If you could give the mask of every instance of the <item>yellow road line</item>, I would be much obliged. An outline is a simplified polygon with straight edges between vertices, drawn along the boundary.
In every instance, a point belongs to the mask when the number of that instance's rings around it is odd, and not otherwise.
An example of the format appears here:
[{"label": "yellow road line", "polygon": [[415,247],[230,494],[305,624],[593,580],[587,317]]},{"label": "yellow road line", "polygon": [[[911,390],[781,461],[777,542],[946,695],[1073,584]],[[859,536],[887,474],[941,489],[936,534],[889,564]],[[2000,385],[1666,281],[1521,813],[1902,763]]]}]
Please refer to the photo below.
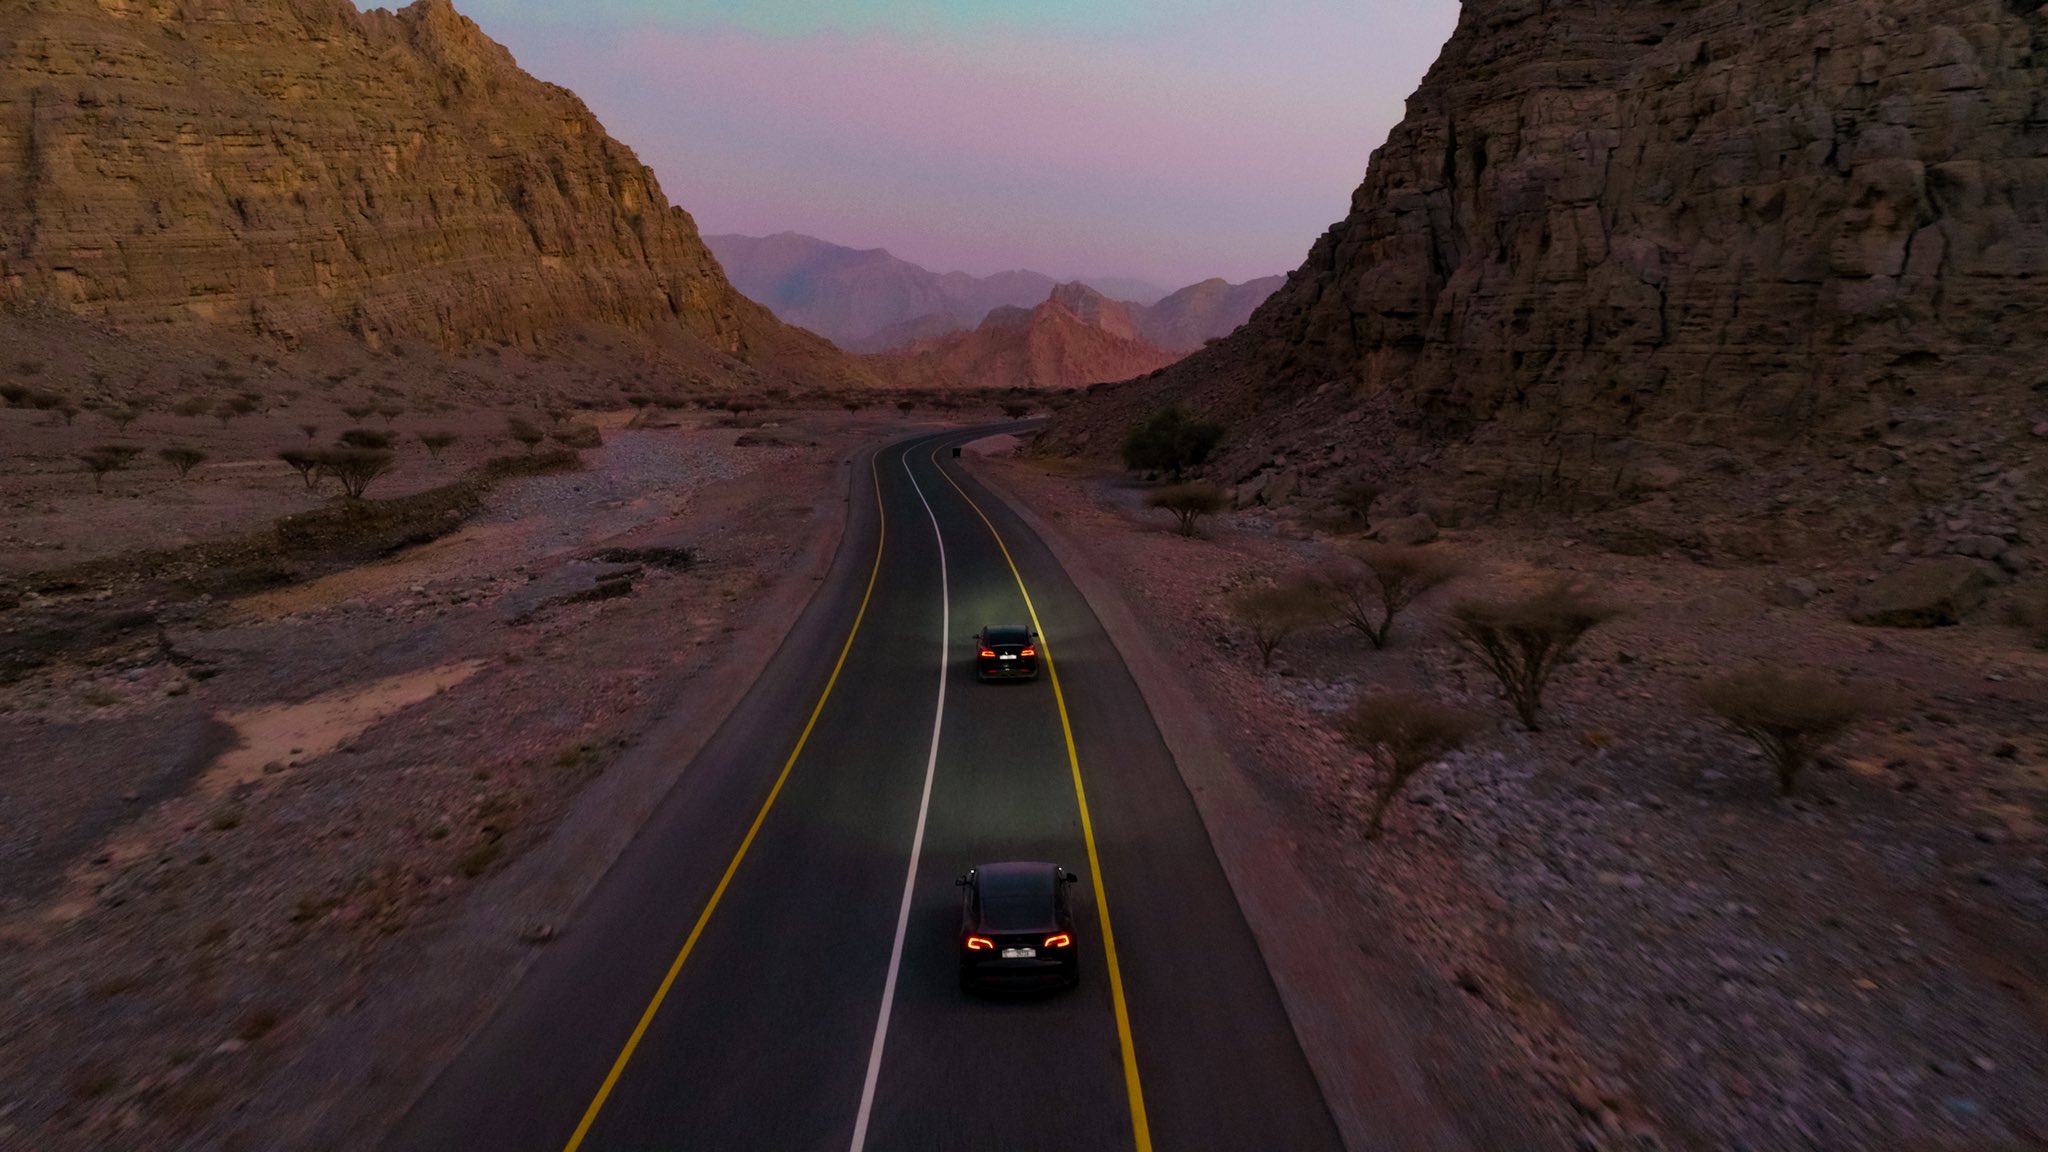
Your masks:
[{"label": "yellow road line", "polygon": [[1038,633],[1040,657],[1046,665],[1060,718],[1077,801],[1089,865],[1090,877],[1102,925],[1103,943],[1137,1152],[1151,1152],[1152,1146],[1132,1034],[1102,875],[1102,870],[1085,793],[1075,742],[1056,667],[1025,582],[1002,536],[977,502],[943,469],[935,451],[930,459],[936,471],[950,483],[988,528],[999,547],[1023,597],[1034,633]]},{"label": "yellow road line", "polygon": [[878,579],[886,535],[886,514],[881,497],[876,455],[870,455],[871,471],[878,506],[878,541],[870,579],[846,641],[825,686],[797,742],[743,840],[708,901],[569,1140],[563,1152],[577,1152],[675,982],[766,819],[807,742],[834,687],[855,640]]}]

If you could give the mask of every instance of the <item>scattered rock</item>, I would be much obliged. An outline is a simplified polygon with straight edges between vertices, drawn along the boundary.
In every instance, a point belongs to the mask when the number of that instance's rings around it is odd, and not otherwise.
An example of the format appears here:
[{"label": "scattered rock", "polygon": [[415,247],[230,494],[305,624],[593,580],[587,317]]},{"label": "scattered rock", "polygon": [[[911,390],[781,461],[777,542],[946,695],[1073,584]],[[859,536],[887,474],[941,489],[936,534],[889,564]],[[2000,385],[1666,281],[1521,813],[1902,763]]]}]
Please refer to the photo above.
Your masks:
[{"label": "scattered rock", "polygon": [[1376,538],[1386,543],[1405,546],[1419,545],[1435,541],[1439,535],[1437,526],[1427,513],[1419,512],[1385,522],[1377,526],[1373,533]]},{"label": "scattered rock", "polygon": [[1764,593],[1765,600],[1772,605],[1782,607],[1801,607],[1818,597],[1820,589],[1814,581],[1801,577],[1797,577],[1769,585]]},{"label": "scattered rock", "polygon": [[1896,572],[1882,577],[1860,590],[1848,610],[1849,619],[1859,624],[1888,627],[1919,628],[1954,625],[1982,602],[1985,589],[1991,582],[1982,566],[1973,561],[1959,558],[1943,558],[1910,563]]}]

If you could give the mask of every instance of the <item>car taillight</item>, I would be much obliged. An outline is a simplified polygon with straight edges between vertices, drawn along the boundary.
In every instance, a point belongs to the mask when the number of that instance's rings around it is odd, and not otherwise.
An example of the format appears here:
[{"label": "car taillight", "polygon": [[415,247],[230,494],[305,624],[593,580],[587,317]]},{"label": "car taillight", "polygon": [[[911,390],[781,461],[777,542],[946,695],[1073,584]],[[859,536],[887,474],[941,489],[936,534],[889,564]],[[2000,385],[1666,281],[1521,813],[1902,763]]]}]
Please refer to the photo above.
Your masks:
[{"label": "car taillight", "polygon": [[969,936],[966,942],[967,949],[971,951],[994,949],[994,943],[989,939],[977,936]]},{"label": "car taillight", "polygon": [[1027,647],[1020,650],[1020,655],[1026,657],[1031,657],[1036,655],[1035,648]]},{"label": "car taillight", "polygon": [[1047,937],[1044,943],[1044,947],[1055,948],[1063,948],[1071,945],[1071,940],[1068,934],[1062,933]]},{"label": "car taillight", "polygon": [[994,657],[998,654],[992,649],[982,648],[979,653],[981,657]]}]

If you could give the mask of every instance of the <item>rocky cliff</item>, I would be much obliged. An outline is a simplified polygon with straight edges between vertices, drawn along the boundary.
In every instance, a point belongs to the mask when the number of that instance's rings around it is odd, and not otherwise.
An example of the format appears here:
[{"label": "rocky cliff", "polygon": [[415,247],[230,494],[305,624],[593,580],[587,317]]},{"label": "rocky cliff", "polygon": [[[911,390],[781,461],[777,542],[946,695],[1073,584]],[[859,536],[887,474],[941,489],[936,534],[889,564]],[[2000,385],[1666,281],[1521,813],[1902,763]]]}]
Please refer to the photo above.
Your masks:
[{"label": "rocky cliff", "polygon": [[867,357],[880,376],[907,386],[923,388],[1004,388],[1067,389],[1149,371],[1171,363],[1178,356],[1143,342],[1126,306],[1078,283],[1056,285],[1049,298],[1034,308],[1004,307],[991,310],[975,330],[926,340],[900,353]]},{"label": "rocky cliff", "polygon": [[[1876,502],[1938,502],[2027,455],[2026,432],[2048,403],[2048,9],[2037,0],[1639,0],[1563,5],[1540,0],[1466,0],[1457,29],[1370,166],[1349,210],[1244,330],[1155,377],[1111,390],[1053,430],[1053,444],[1106,443],[1122,424],[1175,399],[1228,419],[1240,430],[1222,463],[1233,480],[1263,470],[1311,492],[1360,467],[1396,474],[1426,463],[1493,505],[1589,506],[1665,488],[1729,494],[1740,477],[1774,476],[1778,511],[1864,495]],[[1804,490],[1800,467],[1832,458],[1838,466]]]},{"label": "rocky cliff", "polygon": [[397,12],[359,11],[347,0],[14,0],[0,20],[0,304],[52,304],[125,326],[221,326],[286,338],[340,327],[371,343],[410,334],[453,348],[484,339],[531,343],[572,324],[597,323],[689,338],[731,358],[835,375],[846,367],[822,341],[784,327],[729,286],[685,211],[667,203],[651,172],[606,133],[575,95],[531,77],[446,0],[421,0]]}]

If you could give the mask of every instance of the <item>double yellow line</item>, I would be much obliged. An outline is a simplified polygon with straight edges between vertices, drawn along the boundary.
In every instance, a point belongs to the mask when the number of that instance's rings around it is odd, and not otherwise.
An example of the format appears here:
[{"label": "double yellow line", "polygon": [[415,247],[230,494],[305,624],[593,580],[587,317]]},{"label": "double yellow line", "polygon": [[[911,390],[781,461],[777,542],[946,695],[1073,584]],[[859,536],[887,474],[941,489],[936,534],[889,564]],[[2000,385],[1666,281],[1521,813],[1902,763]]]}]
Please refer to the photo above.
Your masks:
[{"label": "double yellow line", "polygon": [[[705,906],[566,1145],[563,1152],[578,1152],[681,972],[757,836],[803,750],[837,682],[860,628],[878,580],[886,538],[887,523],[877,463],[878,453],[870,456],[871,478],[877,502],[878,539],[870,576],[852,627],[825,686],[796,743],[763,804]],[[939,465],[935,450],[930,462],[988,528],[1003,555],[1024,600],[1049,677],[1059,715],[1088,858],[1090,879],[1098,910],[1135,1143],[1136,1152],[1153,1151],[1098,850],[1088,807],[1070,719],[1051,651],[1024,580],[1002,536],[977,502]]]}]

